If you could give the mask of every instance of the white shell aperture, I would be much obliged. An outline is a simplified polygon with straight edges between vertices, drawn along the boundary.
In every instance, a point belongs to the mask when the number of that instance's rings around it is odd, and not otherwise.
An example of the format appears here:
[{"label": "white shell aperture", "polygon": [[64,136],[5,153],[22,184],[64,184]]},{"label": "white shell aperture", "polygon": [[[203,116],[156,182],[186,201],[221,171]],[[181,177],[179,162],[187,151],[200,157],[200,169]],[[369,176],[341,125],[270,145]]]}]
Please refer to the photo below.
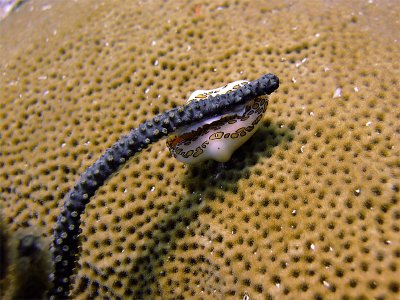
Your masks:
[{"label": "white shell aperture", "polygon": [[[194,125],[180,128],[173,133],[167,140],[167,145],[173,156],[182,162],[190,164],[198,163],[206,160],[211,159],[221,162],[225,162],[230,159],[234,151],[242,145],[255,133],[266,110],[268,103],[268,96],[264,95],[253,99],[244,105],[239,105],[235,107],[230,111],[226,111],[219,115],[202,121]],[[193,92],[187,101],[187,104],[193,101],[199,101],[215,95],[228,93],[248,83],[248,81],[241,80],[230,83],[222,87],[210,90],[197,90]]]}]

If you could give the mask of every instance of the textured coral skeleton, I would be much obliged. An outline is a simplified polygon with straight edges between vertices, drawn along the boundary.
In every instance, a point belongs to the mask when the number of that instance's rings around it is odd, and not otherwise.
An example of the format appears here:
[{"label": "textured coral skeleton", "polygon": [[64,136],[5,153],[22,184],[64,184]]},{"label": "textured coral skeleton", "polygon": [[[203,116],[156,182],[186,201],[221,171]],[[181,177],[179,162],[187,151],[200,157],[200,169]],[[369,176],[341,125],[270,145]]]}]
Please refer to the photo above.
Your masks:
[{"label": "textured coral skeleton", "polygon": [[51,250],[55,264],[55,272],[50,276],[54,284],[49,293],[50,298],[67,298],[69,293],[69,287],[74,267],[77,261],[81,218],[87,204],[98,188],[131,157],[162,138],[182,127],[189,126],[208,118],[223,115],[233,107],[245,104],[257,97],[270,94],[279,87],[279,78],[272,74],[267,74],[254,81],[241,86],[225,94],[218,94],[199,101],[192,101],[185,106],[172,109],[155,117],[151,120],[145,122],[134,129],[126,136],[124,136],[104,153],[99,159],[82,174],[79,180],[66,196],[61,212],[58,218],[54,234],[54,239]]},{"label": "textured coral skeleton", "polygon": [[[183,104],[193,90],[218,87],[238,79],[254,79],[269,69],[280,76],[280,88],[269,97],[269,107],[255,136],[233,154],[227,163],[204,162],[197,166],[181,164],[170,154],[164,140],[153,144],[128,161],[104,183],[90,200],[81,218],[79,255],[69,296],[75,299],[240,299],[247,296],[251,299],[398,299],[400,294],[400,147],[399,80],[400,45],[397,31],[400,8],[394,1],[279,1],[275,0],[203,1],[132,1],[52,1],[51,9],[41,9],[46,0],[30,1],[0,22],[0,210],[10,239],[23,228],[51,241],[63,200],[81,174],[124,134],[160,113]],[[12,299],[11,290],[17,290],[13,265],[9,264],[0,283],[0,299]],[[196,17],[196,4],[201,13]]]}]

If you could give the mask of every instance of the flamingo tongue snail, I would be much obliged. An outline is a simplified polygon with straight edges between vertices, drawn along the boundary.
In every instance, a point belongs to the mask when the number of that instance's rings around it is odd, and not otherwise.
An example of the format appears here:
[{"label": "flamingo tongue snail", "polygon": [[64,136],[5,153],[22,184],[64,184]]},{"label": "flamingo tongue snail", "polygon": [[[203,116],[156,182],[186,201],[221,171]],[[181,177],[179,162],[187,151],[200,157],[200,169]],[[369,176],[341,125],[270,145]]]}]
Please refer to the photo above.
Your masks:
[{"label": "flamingo tongue snail", "polygon": [[126,135],[120,138],[116,143],[106,150],[104,154],[87,169],[83,173],[78,181],[66,196],[55,226],[51,251],[54,263],[54,273],[50,276],[53,286],[47,295],[52,299],[63,299],[68,298],[73,273],[78,257],[79,249],[80,218],[91,198],[100,186],[130,158],[137,153],[166,136],[171,135],[167,143],[173,155],[180,160],[189,163],[193,163],[210,158],[220,161],[225,161],[229,159],[233,151],[242,144],[256,131],[267,105],[267,99],[265,95],[269,95],[279,87],[279,78],[272,74],[267,74],[251,82],[242,81],[232,83],[218,89],[206,91],[198,91],[192,94],[187,104],[167,111],[141,124]]},{"label": "flamingo tongue snail", "polygon": [[[222,111],[219,115],[213,116],[191,125],[182,127],[178,129],[168,137],[167,144],[173,156],[183,163],[194,164],[209,159],[213,159],[220,162],[225,162],[229,160],[234,151],[242,145],[255,133],[266,110],[268,103],[268,95],[261,95],[252,99],[247,103],[234,106],[226,111]],[[250,82],[242,80],[230,83],[222,87],[211,90],[198,90],[192,93],[187,102],[187,104],[204,99],[210,96],[222,95],[236,90]]]}]

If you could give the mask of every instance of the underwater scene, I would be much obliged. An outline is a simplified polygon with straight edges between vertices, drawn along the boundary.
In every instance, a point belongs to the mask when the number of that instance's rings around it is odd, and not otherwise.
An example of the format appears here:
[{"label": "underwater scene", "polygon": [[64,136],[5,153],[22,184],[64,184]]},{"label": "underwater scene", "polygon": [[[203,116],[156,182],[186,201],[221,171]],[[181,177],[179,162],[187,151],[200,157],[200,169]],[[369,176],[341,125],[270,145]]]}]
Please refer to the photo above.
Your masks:
[{"label": "underwater scene", "polygon": [[397,1],[359,0],[349,1],[185,0],[164,1],[34,0],[22,1],[0,0],[0,299],[400,299],[400,7]]}]

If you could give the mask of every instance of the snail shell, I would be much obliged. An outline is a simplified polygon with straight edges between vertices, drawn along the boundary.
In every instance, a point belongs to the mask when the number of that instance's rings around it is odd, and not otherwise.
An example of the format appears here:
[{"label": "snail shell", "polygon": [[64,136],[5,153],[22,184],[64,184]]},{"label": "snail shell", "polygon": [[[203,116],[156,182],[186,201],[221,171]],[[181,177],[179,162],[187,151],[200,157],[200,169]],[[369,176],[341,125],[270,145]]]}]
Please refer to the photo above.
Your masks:
[{"label": "snail shell", "polygon": [[[180,128],[170,135],[167,141],[167,145],[172,155],[180,161],[185,163],[192,164],[198,163],[205,160],[212,159],[221,162],[225,162],[229,160],[234,151],[242,145],[255,133],[266,110],[268,103],[268,96],[264,95],[255,98],[243,105],[238,105],[228,111],[224,111],[218,115],[207,119],[197,124]],[[224,94],[237,89],[241,86],[245,85],[249,82],[243,80],[230,83],[222,87],[210,90],[197,90],[191,94],[186,104],[220,94]]]}]

